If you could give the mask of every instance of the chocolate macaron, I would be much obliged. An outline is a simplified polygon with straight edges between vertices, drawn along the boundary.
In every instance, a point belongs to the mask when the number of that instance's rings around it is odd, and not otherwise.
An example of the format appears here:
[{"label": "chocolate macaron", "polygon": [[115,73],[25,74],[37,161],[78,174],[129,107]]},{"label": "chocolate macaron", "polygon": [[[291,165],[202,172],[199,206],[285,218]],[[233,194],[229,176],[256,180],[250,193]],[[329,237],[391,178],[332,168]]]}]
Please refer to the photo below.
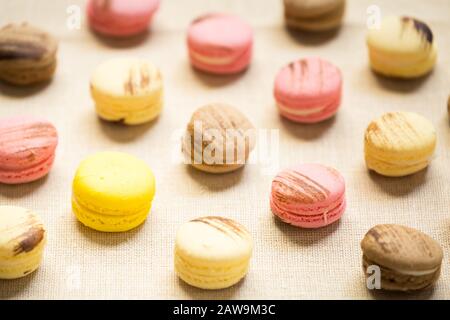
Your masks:
[{"label": "chocolate macaron", "polygon": [[441,246],[433,239],[427,235],[415,229],[400,225],[392,224],[384,224],[375,226],[368,231],[361,242],[361,246],[363,253],[363,268],[367,276],[367,269],[371,266],[379,266],[381,273],[381,289],[397,291],[410,291],[424,289],[433,285],[438,279],[440,275],[443,252]]},{"label": "chocolate macaron", "polygon": [[51,35],[44,31],[35,27],[31,26],[26,23],[20,24],[8,24],[0,29],[0,80],[16,85],[29,85],[49,80],[53,75],[56,69],[57,42]]}]

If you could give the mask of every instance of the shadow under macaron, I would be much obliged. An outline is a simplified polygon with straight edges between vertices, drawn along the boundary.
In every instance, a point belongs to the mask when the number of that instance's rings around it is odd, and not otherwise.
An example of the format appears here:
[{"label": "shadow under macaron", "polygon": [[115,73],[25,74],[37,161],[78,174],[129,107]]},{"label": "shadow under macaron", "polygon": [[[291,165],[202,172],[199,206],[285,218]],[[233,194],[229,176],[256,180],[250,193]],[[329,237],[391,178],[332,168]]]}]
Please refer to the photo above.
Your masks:
[{"label": "shadow under macaron", "polygon": [[127,125],[120,121],[107,121],[97,117],[98,122],[102,131],[107,137],[116,142],[121,143],[127,143],[138,139],[154,126],[158,123],[160,116],[149,122],[137,125]]},{"label": "shadow under macaron", "polygon": [[[433,74],[434,70],[420,77],[416,78],[406,79],[408,78],[401,78],[389,77],[378,73],[372,69],[370,69],[372,76],[376,81],[377,84],[384,89],[397,92],[403,93],[407,93],[415,91],[419,89],[427,80]],[[370,66],[367,67],[370,68]]]},{"label": "shadow under macaron", "polygon": [[337,220],[337,221],[329,225],[319,228],[312,229],[306,228],[300,228],[284,222],[270,212],[275,225],[279,231],[280,231],[293,243],[297,245],[304,246],[311,246],[316,244],[322,241],[329,236],[335,232],[340,228],[341,220]]},{"label": "shadow under macaron", "polygon": [[368,290],[371,297],[378,300],[424,300],[432,298],[435,290],[434,286],[429,288],[418,291],[408,291],[404,292],[398,291],[389,291],[385,290],[377,289]]},{"label": "shadow under macaron", "polygon": [[128,231],[120,232],[104,232],[95,230],[84,225],[79,221],[76,218],[72,212],[70,213],[73,217],[73,223],[76,223],[79,233],[92,242],[102,246],[110,247],[111,246],[116,246],[129,241],[136,236],[140,232],[142,232],[141,228],[142,229],[146,223],[152,223],[147,221],[151,216],[151,211],[146,221],[140,225],[135,228]]},{"label": "shadow under macaron", "polygon": [[229,74],[216,74],[200,70],[191,65],[191,70],[195,77],[208,87],[212,88],[217,87],[223,87],[231,84],[235,82],[242,77],[247,73],[249,68],[251,68],[251,64],[245,69],[237,73]]},{"label": "shadow under macaron", "polygon": [[110,36],[99,33],[94,30],[88,26],[90,32],[95,39],[102,44],[110,48],[127,48],[136,47],[146,42],[150,38],[152,33],[150,29],[147,29],[144,31],[135,35],[129,36],[117,37],[119,36]]},{"label": "shadow under macaron", "polygon": [[0,183],[0,195],[6,198],[11,199],[16,199],[24,197],[34,192],[45,184],[48,178],[48,175],[53,173],[49,172],[48,174],[41,178],[37,180],[31,182],[18,184],[6,184]]},{"label": "shadow under macaron", "polygon": [[384,192],[394,196],[404,196],[409,194],[414,191],[418,188],[426,183],[426,179],[428,168],[426,168],[416,173],[402,177],[386,177],[379,174],[371,170],[368,172],[370,179],[378,188]]},{"label": "shadow under macaron", "polygon": [[326,31],[316,32],[297,30],[289,27],[285,25],[285,29],[287,33],[292,39],[301,44],[307,46],[318,46],[328,42],[336,38],[339,34],[341,32],[342,26],[338,28]]},{"label": "shadow under macaron", "polygon": [[289,133],[297,138],[305,140],[315,140],[320,138],[324,134],[333,126],[336,121],[337,114],[332,117],[326,120],[316,123],[298,123],[294,121],[287,119],[283,116],[279,115],[280,122],[286,130]]},{"label": "shadow under macaron", "polygon": [[23,98],[37,94],[43,91],[48,88],[51,84],[54,78],[38,83],[27,85],[17,85],[11,84],[0,80],[0,94],[12,97]]},{"label": "shadow under macaron", "polygon": [[236,185],[241,181],[243,174],[243,170],[245,170],[245,165],[242,167],[234,171],[226,173],[215,174],[201,171],[195,168],[188,164],[185,163],[186,171],[191,179],[196,183],[200,185],[200,189],[206,194],[209,192],[220,192],[224,190],[228,189]]}]

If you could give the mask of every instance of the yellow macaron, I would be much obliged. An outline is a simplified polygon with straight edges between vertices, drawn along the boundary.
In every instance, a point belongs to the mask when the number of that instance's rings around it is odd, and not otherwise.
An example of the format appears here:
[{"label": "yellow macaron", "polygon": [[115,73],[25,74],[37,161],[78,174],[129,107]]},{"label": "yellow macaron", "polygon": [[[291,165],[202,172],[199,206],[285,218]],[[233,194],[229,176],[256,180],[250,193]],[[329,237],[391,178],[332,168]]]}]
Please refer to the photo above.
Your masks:
[{"label": "yellow macaron", "polygon": [[221,289],[229,287],[240,281],[247,273],[253,248],[253,243],[250,235],[246,228],[240,224],[230,219],[214,216],[209,216],[194,219],[182,225],[178,231],[176,238],[174,258],[175,270],[178,276],[187,283],[193,286],[204,289]]},{"label": "yellow macaron", "polygon": [[31,211],[20,207],[10,206],[0,206],[0,279],[14,279],[23,277],[35,271],[40,266],[46,242],[46,231],[42,222],[39,216]]},{"label": "yellow macaron", "polygon": [[150,210],[155,191],[155,180],[152,172],[145,162],[125,153],[113,152],[102,152],[93,155],[82,161],[77,170],[73,182],[72,208],[74,213],[80,222],[93,229],[106,232],[118,232],[127,231],[136,227],[144,222]]},{"label": "yellow macaron", "polygon": [[122,122],[128,125],[136,125],[151,121],[159,115],[163,107],[163,84],[160,72],[155,66],[145,60],[133,58],[115,58],[107,61],[99,65],[94,72],[91,78],[90,86],[91,90],[91,95],[95,102],[96,111],[99,117],[107,121]]},{"label": "yellow macaron", "polygon": [[414,18],[408,17],[389,16],[382,20],[380,28],[374,28],[369,31],[367,38],[367,43],[369,50],[369,56],[372,69],[376,72],[386,76],[404,78],[414,78],[422,76],[430,72],[434,66],[437,59],[437,47],[431,30],[428,25],[421,21]]},{"label": "yellow macaron", "polygon": [[368,168],[382,175],[395,177],[404,176],[415,173],[427,167],[435,150],[436,144],[436,133],[432,123],[423,117],[417,114],[409,112],[391,112],[383,115],[382,117],[371,122],[366,130],[365,137],[365,160]]}]

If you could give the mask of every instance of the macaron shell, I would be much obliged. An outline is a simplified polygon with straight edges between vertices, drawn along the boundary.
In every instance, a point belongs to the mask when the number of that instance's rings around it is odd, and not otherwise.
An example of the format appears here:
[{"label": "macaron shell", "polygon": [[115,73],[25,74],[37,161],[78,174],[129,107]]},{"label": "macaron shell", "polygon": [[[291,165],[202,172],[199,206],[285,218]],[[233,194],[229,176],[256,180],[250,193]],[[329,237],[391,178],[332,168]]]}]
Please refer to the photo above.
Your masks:
[{"label": "macaron shell", "polygon": [[132,58],[115,58],[107,61],[99,65],[94,72],[91,78],[91,95],[94,100],[97,113],[102,119],[109,121],[121,121],[126,124],[131,125],[136,125],[151,121],[159,115],[163,108],[164,101],[163,92],[164,94],[162,77],[158,69],[150,63],[142,59]]},{"label": "macaron shell", "polygon": [[38,118],[28,117],[13,117],[0,119],[0,182],[7,183],[23,183],[32,181],[46,175],[49,171],[53,163],[55,152],[58,142],[58,136],[55,127],[49,122]]},{"label": "macaron shell", "polygon": [[155,182],[153,174],[149,167],[141,160],[127,154],[116,152],[103,152],[92,155],[81,162],[77,170],[73,183],[73,192],[76,199],[82,203],[88,204],[98,212],[111,215],[118,215],[131,214],[140,211],[151,203],[155,192]]},{"label": "macaron shell", "polygon": [[300,17],[305,18],[310,18],[326,14],[331,12],[339,8],[345,4],[345,0],[284,0],[284,5],[287,13]]},{"label": "macaron shell", "polygon": [[428,164],[434,152],[436,145],[436,133],[433,124],[425,118],[417,114],[409,112],[391,112],[383,115],[382,117],[371,122],[366,130],[365,137],[365,157],[367,167],[381,174],[388,176],[401,176],[411,174],[424,169]]},{"label": "macaron shell", "polygon": [[32,212],[23,208],[11,206],[0,206],[0,279],[16,279],[28,275],[37,269],[41,263],[43,251],[46,243],[46,232],[43,224],[39,216]]},{"label": "macaron shell", "polygon": [[176,237],[174,262],[177,275],[184,281],[193,286],[204,289],[222,289],[233,285],[241,280],[247,273],[253,248],[253,243],[247,230],[241,225],[230,219],[219,217],[210,216],[195,219],[181,226]]},{"label": "macaron shell", "polygon": [[437,57],[437,48],[432,31],[427,24],[417,19],[410,17],[389,16],[382,20],[380,28],[370,30],[367,36],[367,41],[371,66],[374,71],[387,76],[405,78],[411,78],[420,77],[430,72],[435,64]]},{"label": "macaron shell", "polygon": [[274,95],[279,107],[281,114],[292,120],[300,122],[317,122],[328,118],[335,114],[340,105],[342,88],[342,76],[340,70],[330,63],[320,58],[312,57],[293,62],[281,69],[276,77],[274,85]]},{"label": "macaron shell", "polygon": [[238,17],[232,15],[216,13],[211,13],[198,18],[192,22],[188,30],[187,37],[187,41],[191,63],[196,67],[201,70],[213,73],[223,74],[236,73],[245,69],[250,62],[252,53],[253,37],[253,32],[250,26]]},{"label": "macaron shell", "polygon": [[123,37],[124,36],[131,36],[145,31],[148,27],[154,14],[157,10],[160,4],[160,0],[92,0],[88,2],[87,10],[87,14],[91,27],[98,32],[106,35]]},{"label": "macaron shell", "polygon": [[284,170],[277,175],[272,182],[271,203],[272,212],[286,222],[301,227],[311,228],[322,227],[338,220],[344,211],[346,206],[345,197],[345,183],[343,177],[334,169],[316,164],[304,164],[293,168]]},{"label": "macaron shell", "polygon": [[46,32],[38,28],[32,26],[26,23],[20,24],[8,24],[0,29],[0,80],[16,85],[30,85],[49,80],[53,75],[56,69],[57,63],[57,55],[58,44],[56,39]]},{"label": "macaron shell", "polygon": [[361,243],[361,247],[365,256],[372,261],[378,263],[384,267],[395,270],[414,271],[424,271],[439,267],[443,258],[443,252],[441,246],[433,239],[419,230],[399,225],[391,225],[385,224],[383,225],[378,225],[370,229],[364,237]]}]

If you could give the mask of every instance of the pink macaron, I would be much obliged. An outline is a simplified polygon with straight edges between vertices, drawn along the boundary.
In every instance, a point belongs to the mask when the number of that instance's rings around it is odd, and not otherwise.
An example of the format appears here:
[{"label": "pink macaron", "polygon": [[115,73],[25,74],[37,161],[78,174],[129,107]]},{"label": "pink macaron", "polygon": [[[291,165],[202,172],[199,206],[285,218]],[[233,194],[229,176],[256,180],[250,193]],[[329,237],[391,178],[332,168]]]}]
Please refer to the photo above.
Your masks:
[{"label": "pink macaron", "polygon": [[270,203],[272,212],[283,221],[292,225],[304,228],[320,228],[339,220],[346,208],[345,191],[345,183],[341,174],[334,169],[318,164],[303,164],[296,167],[284,170],[275,177],[272,183],[272,187]]},{"label": "pink macaron", "polygon": [[19,184],[34,181],[46,175],[50,170],[54,160],[56,147],[58,143],[58,138],[56,129],[50,122],[41,119],[29,117],[13,117],[0,119],[0,183],[11,184]]},{"label": "pink macaron", "polygon": [[127,37],[142,33],[147,30],[154,14],[157,10],[161,0],[89,0],[87,7],[87,15],[89,24],[93,30],[101,34],[114,37]]},{"label": "pink macaron", "polygon": [[250,63],[252,55],[253,39],[253,31],[249,25],[238,17],[232,15],[215,13],[202,16],[193,21],[188,29],[187,42],[191,64],[198,69],[209,73],[218,74],[231,74],[238,73],[246,69]]},{"label": "pink macaron", "polygon": [[274,89],[274,95],[281,115],[293,121],[303,123],[316,123],[327,119],[335,115],[341,103],[342,83],[342,76],[340,70],[332,64],[320,58],[315,57],[311,57],[293,62],[282,68],[279,72],[275,80]]}]

